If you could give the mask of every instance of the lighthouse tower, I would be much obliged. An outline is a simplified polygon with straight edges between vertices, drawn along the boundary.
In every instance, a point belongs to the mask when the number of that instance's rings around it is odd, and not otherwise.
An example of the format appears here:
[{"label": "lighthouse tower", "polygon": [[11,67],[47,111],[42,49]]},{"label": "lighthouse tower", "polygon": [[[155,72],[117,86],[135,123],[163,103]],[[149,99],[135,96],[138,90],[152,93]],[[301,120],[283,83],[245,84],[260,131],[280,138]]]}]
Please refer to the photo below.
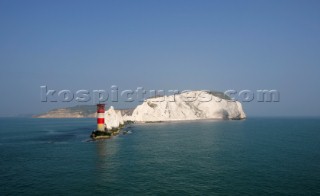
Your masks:
[{"label": "lighthouse tower", "polygon": [[105,120],[105,104],[97,104],[97,131],[105,131],[105,124],[104,126]]}]

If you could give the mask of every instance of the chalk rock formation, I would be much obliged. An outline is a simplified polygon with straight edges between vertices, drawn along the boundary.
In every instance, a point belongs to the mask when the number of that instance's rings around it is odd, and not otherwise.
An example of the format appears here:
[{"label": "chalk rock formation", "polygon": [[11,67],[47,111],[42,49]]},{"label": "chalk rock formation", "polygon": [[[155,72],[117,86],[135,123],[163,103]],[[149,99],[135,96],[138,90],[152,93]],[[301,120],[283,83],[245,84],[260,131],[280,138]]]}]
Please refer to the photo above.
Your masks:
[{"label": "chalk rock formation", "polygon": [[138,122],[168,121],[188,120],[209,119],[242,119],[247,118],[243,110],[240,102],[234,101],[220,93],[216,93],[204,91],[189,91],[181,94],[159,97],[147,99],[145,102],[138,106],[136,108],[133,112],[131,118],[126,118],[133,121]]},{"label": "chalk rock formation", "polygon": [[114,109],[112,105],[105,113],[105,124],[107,128],[107,129],[111,130],[109,129],[117,128],[124,124],[124,122],[123,118],[121,114],[121,111],[117,110],[118,111],[114,110]]}]

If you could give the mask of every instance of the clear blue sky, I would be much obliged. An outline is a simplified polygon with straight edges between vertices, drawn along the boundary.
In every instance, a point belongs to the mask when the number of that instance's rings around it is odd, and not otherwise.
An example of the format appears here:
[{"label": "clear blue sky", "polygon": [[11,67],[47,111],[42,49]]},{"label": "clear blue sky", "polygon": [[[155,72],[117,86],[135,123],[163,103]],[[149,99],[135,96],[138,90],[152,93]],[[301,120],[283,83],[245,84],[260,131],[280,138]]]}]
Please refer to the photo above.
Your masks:
[{"label": "clear blue sky", "polygon": [[281,93],[280,103],[261,103],[253,102],[243,104],[248,116],[320,116],[319,89],[320,59],[320,1],[296,1],[292,0],[284,1],[215,1],[211,0],[191,1],[182,0],[140,1],[61,1],[34,1],[0,0],[0,85],[1,89],[0,116],[15,115],[21,113],[35,113],[44,112],[52,108],[75,105],[77,103],[40,103],[40,85],[47,85],[49,89],[68,89],[72,90],[85,89],[102,89],[109,90],[111,85],[118,85],[120,89],[135,89],[138,85],[149,89],[207,89],[223,91],[229,89],[241,90],[276,89]]}]

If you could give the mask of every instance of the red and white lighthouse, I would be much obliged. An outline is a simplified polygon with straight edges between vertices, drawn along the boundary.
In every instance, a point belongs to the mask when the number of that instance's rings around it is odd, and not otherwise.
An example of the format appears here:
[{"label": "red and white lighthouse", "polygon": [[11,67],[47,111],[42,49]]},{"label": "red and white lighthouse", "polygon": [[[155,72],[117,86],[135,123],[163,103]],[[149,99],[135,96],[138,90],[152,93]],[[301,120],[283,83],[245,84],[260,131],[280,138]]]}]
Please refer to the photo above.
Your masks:
[{"label": "red and white lighthouse", "polygon": [[105,124],[104,126],[105,120],[105,104],[97,104],[97,131],[105,131]]}]

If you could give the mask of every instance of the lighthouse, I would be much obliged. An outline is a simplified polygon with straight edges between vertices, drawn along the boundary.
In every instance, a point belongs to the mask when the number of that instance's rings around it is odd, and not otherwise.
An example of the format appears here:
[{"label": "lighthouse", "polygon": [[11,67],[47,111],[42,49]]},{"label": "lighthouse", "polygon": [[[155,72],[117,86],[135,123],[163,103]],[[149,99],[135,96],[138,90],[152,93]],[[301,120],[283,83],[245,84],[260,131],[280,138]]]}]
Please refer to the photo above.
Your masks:
[{"label": "lighthouse", "polygon": [[104,126],[105,120],[105,104],[97,104],[97,131],[102,131],[100,132],[104,131],[103,132],[105,131],[105,124]]}]

